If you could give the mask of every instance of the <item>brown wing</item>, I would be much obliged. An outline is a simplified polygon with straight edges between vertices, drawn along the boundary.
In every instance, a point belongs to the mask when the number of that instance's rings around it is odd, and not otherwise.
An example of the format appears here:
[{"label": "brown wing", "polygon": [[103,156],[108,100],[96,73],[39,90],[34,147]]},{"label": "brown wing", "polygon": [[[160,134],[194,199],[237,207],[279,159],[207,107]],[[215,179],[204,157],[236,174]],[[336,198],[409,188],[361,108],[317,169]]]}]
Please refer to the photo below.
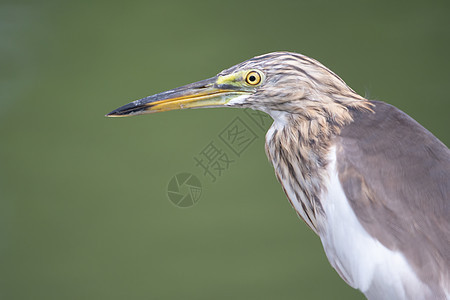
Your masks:
[{"label": "brown wing", "polygon": [[364,228],[389,249],[401,251],[418,275],[420,279],[428,284],[435,294],[444,297],[443,286],[449,289],[450,281],[450,150],[432,134],[403,112],[392,106],[382,102],[370,101],[375,105],[374,113],[362,112],[353,112],[354,122],[344,127],[341,133],[336,139],[339,177],[350,204]]}]

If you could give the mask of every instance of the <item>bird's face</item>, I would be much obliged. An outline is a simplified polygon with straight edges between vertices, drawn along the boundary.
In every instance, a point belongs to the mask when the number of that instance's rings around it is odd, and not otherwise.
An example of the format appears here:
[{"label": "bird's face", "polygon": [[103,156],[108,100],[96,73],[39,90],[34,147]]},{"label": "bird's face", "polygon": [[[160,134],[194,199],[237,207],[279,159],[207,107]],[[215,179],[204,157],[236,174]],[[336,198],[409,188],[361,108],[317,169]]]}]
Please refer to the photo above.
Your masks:
[{"label": "bird's face", "polygon": [[[111,112],[106,116],[127,116],[180,109],[229,106],[230,107],[247,107],[268,112],[275,110],[291,112],[309,102],[318,104],[323,98],[321,89],[323,81],[327,88],[339,89],[345,87],[351,91],[340,78],[316,61],[298,54],[283,52],[275,52],[250,59],[221,72],[217,75],[211,78],[187,85],[131,102]],[[322,93],[326,95],[328,91]]]}]

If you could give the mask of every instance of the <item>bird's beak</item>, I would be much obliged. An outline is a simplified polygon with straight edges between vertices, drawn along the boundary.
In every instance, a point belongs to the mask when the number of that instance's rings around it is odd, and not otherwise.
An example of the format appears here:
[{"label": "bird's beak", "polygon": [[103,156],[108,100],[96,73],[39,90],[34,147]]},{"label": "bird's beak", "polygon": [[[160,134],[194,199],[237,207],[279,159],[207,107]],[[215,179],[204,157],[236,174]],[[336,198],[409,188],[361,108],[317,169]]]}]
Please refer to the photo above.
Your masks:
[{"label": "bird's beak", "polygon": [[232,99],[244,95],[249,94],[249,92],[239,88],[239,86],[224,83],[223,78],[216,75],[215,77],[180,87],[135,101],[120,107],[107,114],[108,117],[118,117],[135,115],[158,112],[180,109],[211,107],[218,107],[226,105]]}]

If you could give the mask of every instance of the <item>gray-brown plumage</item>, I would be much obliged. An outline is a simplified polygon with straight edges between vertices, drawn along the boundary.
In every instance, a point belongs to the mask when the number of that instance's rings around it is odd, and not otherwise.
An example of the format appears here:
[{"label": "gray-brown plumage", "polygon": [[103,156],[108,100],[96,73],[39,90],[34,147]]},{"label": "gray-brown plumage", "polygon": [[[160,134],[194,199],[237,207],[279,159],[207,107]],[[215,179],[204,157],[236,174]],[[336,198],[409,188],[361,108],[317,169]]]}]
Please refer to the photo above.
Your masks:
[{"label": "gray-brown plumage", "polygon": [[361,290],[369,299],[450,299],[450,150],[429,132],[408,116],[394,107],[382,102],[367,100],[357,94],[340,78],[317,61],[297,53],[277,52],[256,57],[221,72],[215,77],[136,101],[114,110],[108,116],[123,116],[176,109],[225,106],[250,108],[268,113],[275,121],[266,136],[266,152],[274,167],[276,175],[297,213],[320,237],[330,263],[347,283]]},{"label": "gray-brown plumage", "polygon": [[[403,253],[420,279],[430,285],[436,296],[444,298],[444,292],[440,287],[440,281],[449,283],[450,261],[450,160],[449,149],[428,131],[410,117],[393,106],[377,101],[371,101],[374,105],[374,113],[362,113],[356,111],[352,114],[354,121],[343,127],[340,134],[335,137],[339,177],[349,202],[359,220],[368,233],[390,249]],[[409,295],[412,300],[414,295]]]}]

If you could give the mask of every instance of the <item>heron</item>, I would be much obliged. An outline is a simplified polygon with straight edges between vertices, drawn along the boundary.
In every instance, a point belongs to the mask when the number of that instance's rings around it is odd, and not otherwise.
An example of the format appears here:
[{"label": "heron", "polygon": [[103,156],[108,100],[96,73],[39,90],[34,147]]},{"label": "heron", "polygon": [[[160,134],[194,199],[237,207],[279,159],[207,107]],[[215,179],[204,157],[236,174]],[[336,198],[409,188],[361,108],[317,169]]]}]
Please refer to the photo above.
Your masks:
[{"label": "heron", "polygon": [[286,195],[299,217],[319,236],[330,264],[347,284],[363,293],[369,299],[450,299],[450,151],[448,147],[411,117],[397,108],[384,102],[366,99],[358,94],[337,75],[318,61],[302,54],[287,52],[273,52],[252,58],[220,72],[214,77],[137,100],[113,110],[106,116],[119,117],[181,109],[213,107],[229,107],[248,108],[266,113],[274,119],[265,139],[265,150]]}]

